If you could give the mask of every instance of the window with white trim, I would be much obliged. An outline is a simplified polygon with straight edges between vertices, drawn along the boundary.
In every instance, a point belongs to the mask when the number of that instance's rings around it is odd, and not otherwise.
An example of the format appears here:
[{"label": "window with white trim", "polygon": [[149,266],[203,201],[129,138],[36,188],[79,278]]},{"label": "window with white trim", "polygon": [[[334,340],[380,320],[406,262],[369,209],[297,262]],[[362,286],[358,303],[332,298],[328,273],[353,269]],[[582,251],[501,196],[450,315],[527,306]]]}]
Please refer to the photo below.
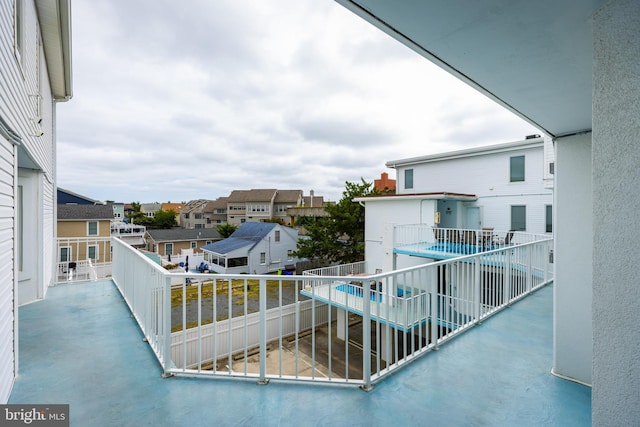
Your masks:
[{"label": "window with white trim", "polygon": [[526,205],[512,205],[511,208],[511,231],[526,231]]},{"label": "window with white trim", "polygon": [[525,182],[525,156],[523,155],[521,156],[516,156],[510,157],[510,182]]},{"label": "window with white trim", "polygon": [[98,222],[96,221],[88,221],[87,224],[87,235],[90,236],[97,236],[99,235],[99,231]]},{"label": "window with white trim", "polygon": [[275,242],[280,242],[280,230],[276,230],[275,233]]},{"label": "window with white trim", "polygon": [[545,208],[545,220],[546,218],[545,225],[545,232],[550,233],[554,232],[553,231],[553,226],[552,209],[552,205],[546,205]]},{"label": "window with white trim", "polygon": [[98,258],[98,246],[96,245],[88,245],[87,248],[87,259],[90,259],[96,261]]},{"label": "window with white trim", "polygon": [[265,264],[266,262],[266,254],[265,252],[261,252],[260,255],[260,264]]},{"label": "window with white trim", "polygon": [[71,261],[72,257],[72,248],[69,246],[63,246],[59,248],[59,262],[67,262]]},{"label": "window with white trim", "polygon": [[406,169],[404,172],[404,188],[407,189],[412,189],[414,188],[413,177],[413,169]]},{"label": "window with white trim", "polygon": [[173,255],[173,243],[165,243],[165,255]]},{"label": "window with white trim", "polygon": [[15,55],[19,62],[21,66],[23,62],[24,42],[24,6],[23,4],[24,0],[15,0],[14,5],[14,49]]}]

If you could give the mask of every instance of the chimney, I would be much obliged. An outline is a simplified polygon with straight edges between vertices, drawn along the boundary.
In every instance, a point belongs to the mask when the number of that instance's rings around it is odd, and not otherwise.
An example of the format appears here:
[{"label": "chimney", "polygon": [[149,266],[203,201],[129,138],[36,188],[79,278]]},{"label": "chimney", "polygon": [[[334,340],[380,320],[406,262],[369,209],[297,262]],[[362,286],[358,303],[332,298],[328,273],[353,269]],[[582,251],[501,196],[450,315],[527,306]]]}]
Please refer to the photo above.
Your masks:
[{"label": "chimney", "polygon": [[314,191],[315,190],[310,190],[310,204],[311,206],[309,207],[313,208]]}]

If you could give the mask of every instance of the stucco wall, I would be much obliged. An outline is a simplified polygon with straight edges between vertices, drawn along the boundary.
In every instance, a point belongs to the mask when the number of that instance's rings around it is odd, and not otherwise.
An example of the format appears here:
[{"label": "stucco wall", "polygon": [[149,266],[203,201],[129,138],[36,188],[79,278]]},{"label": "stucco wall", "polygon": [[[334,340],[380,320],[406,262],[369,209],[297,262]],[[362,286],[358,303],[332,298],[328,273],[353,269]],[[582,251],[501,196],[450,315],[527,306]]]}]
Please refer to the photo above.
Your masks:
[{"label": "stucco wall", "polygon": [[594,203],[593,304],[594,345],[593,350],[593,425],[638,425],[640,418],[640,296],[640,251],[640,198],[637,193],[640,186],[640,66],[640,9],[637,0],[619,0],[609,2],[594,16],[593,119],[593,199]]},{"label": "stucco wall", "polygon": [[557,162],[555,188],[555,260],[554,351],[553,372],[586,383],[591,383],[592,345],[591,309],[592,301],[592,232],[591,147],[591,135],[584,135],[558,139],[556,143],[556,156]]}]

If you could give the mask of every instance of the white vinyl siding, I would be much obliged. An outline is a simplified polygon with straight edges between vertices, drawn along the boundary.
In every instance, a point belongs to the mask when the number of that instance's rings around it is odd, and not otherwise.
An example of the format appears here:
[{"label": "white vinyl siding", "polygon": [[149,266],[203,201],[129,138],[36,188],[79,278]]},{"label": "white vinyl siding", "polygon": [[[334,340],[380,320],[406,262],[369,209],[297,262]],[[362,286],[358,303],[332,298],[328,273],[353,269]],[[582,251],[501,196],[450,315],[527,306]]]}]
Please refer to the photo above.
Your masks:
[{"label": "white vinyl siding", "polygon": [[14,333],[16,300],[15,285],[14,240],[15,236],[14,225],[14,199],[15,161],[14,146],[0,134],[0,271],[0,404],[6,403],[12,388],[15,376],[15,366]]}]

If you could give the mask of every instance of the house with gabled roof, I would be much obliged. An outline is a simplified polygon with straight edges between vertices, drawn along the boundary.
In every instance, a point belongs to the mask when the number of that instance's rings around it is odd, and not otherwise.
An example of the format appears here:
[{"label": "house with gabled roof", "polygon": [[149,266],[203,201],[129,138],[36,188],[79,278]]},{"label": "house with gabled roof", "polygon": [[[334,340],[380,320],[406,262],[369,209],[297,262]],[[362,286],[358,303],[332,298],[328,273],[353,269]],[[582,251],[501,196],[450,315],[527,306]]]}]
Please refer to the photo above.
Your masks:
[{"label": "house with gabled roof", "polygon": [[210,201],[206,204],[203,211],[206,221],[205,228],[216,228],[218,225],[227,223],[227,209],[228,197],[220,197],[215,200]]},{"label": "house with gabled roof", "polygon": [[169,229],[153,229],[147,230],[145,237],[147,244],[147,251],[156,253],[164,257],[170,255],[177,255],[185,251],[199,252],[201,247],[220,240],[221,238],[217,230],[209,228],[205,229],[188,229],[176,227]]},{"label": "house with gabled roof", "polygon": [[113,218],[113,207],[108,205],[77,204],[79,205],[57,205],[57,237],[59,241],[57,259],[57,263],[66,263],[90,260],[96,262],[102,263],[111,261],[109,238],[111,234],[111,222]]},{"label": "house with gabled roof", "polygon": [[286,208],[300,206],[303,200],[303,190],[252,189],[250,190],[234,190],[230,195],[227,202],[227,221],[231,224],[239,225],[245,222],[258,222],[265,221],[280,220],[285,224],[290,224],[290,220],[286,212]]},{"label": "house with gabled roof", "polygon": [[200,229],[207,228],[206,226],[207,222],[205,216],[205,207],[212,200],[204,199],[196,199],[188,202],[180,211],[180,225],[185,228],[190,229]]},{"label": "house with gabled roof", "polygon": [[209,270],[218,273],[238,274],[242,273],[263,274],[275,272],[279,270],[293,269],[297,258],[293,256],[298,240],[298,233],[295,229],[275,223],[245,222],[228,238],[202,247],[204,254],[204,260],[209,266]]},{"label": "house with gabled roof", "polygon": [[57,190],[57,204],[101,204],[101,202],[82,195],[76,193],[69,190],[58,187]]}]

